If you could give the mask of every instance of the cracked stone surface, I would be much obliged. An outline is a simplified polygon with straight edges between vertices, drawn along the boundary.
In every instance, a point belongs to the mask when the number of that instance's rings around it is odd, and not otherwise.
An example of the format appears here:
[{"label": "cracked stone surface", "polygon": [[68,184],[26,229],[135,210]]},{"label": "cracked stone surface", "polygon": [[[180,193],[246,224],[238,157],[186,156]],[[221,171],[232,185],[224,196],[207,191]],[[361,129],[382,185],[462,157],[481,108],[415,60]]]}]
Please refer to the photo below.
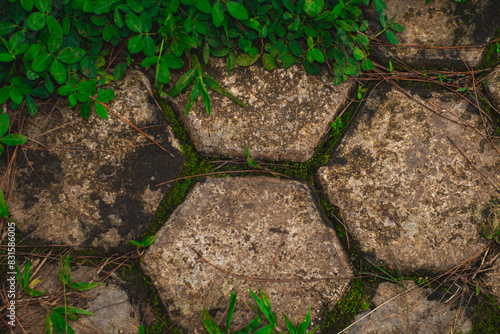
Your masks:
[{"label": "cracked stone surface", "polygon": [[444,296],[430,288],[419,287],[412,281],[401,281],[404,286],[391,283],[381,283],[377,289],[376,294],[372,300],[373,310],[362,312],[355,317],[355,324],[343,333],[350,334],[400,334],[404,333],[427,334],[456,333],[460,330],[464,334],[472,330],[472,322],[464,314],[466,310],[454,307],[452,303],[448,304],[443,303],[452,296]]},{"label": "cracked stone surface", "polygon": [[[476,112],[468,108],[467,103],[452,94],[435,91],[413,91],[408,95],[388,86],[380,86],[372,94],[350,127],[327,165],[319,169],[318,177],[323,190],[330,202],[340,208],[350,230],[359,242],[364,253],[375,258],[377,262],[394,268],[396,262],[403,270],[410,271],[428,270],[436,272],[443,272],[472,256],[486,244],[486,239],[482,237],[481,221],[488,217],[490,210],[488,204],[500,182],[500,161],[498,153],[473,127],[482,130],[485,126]],[[466,159],[463,154],[474,163],[475,168]],[[476,169],[480,169],[487,181]]]},{"label": "cracked stone surface", "polygon": [[[215,58],[203,69],[235,97],[247,104],[247,109],[226,97],[208,89],[212,102],[212,111],[208,116],[204,104],[200,96],[189,113],[183,120],[198,151],[210,155],[221,155],[231,157],[244,157],[244,150],[248,148],[252,157],[260,159],[285,160],[302,162],[311,158],[336,116],[343,108],[350,92],[355,86],[354,82],[347,82],[335,87],[325,73],[318,76],[310,76],[301,68],[297,66],[287,69],[279,69],[269,73],[259,64],[249,67],[237,67],[231,71],[231,76],[227,78],[227,67],[225,61]],[[175,99],[184,112],[190,89]]]},{"label": "cracked stone surface", "polygon": [[[422,2],[410,0],[386,0],[387,7],[386,12],[389,21],[397,14],[395,21],[406,27],[404,31],[396,34],[399,42],[398,46],[387,46],[381,49],[384,57],[395,56],[409,64],[421,67],[430,66],[446,67],[455,66],[464,67],[464,61],[471,67],[478,66],[484,53],[484,45],[491,41],[500,24],[498,18],[500,14],[500,7],[497,0],[470,0],[464,3],[447,0],[434,0],[426,4]],[[373,7],[370,13],[374,26],[381,30],[379,15]],[[463,46],[472,46],[474,47],[458,48]]]},{"label": "cracked stone surface", "polygon": [[202,329],[201,315],[204,306],[217,322],[225,316],[231,291],[238,293],[233,328],[246,324],[257,315],[252,308],[255,304],[247,289],[257,292],[261,286],[268,295],[278,318],[278,327],[285,329],[282,311],[295,323],[303,320],[308,306],[312,307],[311,314],[312,326],[320,321],[319,316],[338,301],[346,289],[352,275],[347,259],[338,241],[335,231],[325,221],[308,186],[298,181],[283,180],[267,177],[229,177],[221,179],[211,178],[197,184],[157,234],[157,238],[144,254],[143,269],[157,289],[173,320],[189,332]]},{"label": "cracked stone surface", "polygon": [[51,115],[41,114],[34,118],[27,118],[23,130],[26,135],[39,143],[26,150],[27,162],[22,155],[18,155],[18,166],[13,194],[9,206],[12,217],[18,224],[20,230],[34,238],[57,244],[64,244],[80,248],[89,247],[123,250],[128,246],[127,240],[136,239],[151,219],[170,186],[156,187],[158,183],[175,178],[182,168],[183,160],[181,153],[171,145],[173,134],[161,113],[150,98],[151,87],[145,76],[139,72],[133,70],[121,81],[114,85],[116,92],[115,98],[109,106],[163,145],[173,156],[163,151],[131,127],[110,112],[107,120],[100,119],[94,112],[88,120],[82,119],[78,110],[70,110],[64,107],[56,108]]}]

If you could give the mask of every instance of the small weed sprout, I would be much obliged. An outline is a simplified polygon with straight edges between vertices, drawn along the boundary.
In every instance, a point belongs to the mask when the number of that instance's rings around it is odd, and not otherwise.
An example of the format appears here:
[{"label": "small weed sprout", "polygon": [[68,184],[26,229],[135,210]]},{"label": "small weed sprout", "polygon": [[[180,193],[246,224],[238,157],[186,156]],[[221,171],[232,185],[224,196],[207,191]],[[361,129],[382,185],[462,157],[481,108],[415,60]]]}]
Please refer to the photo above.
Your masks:
[{"label": "small weed sprout", "polygon": [[483,236],[487,239],[496,241],[499,245],[500,243],[500,236],[499,221],[496,212],[493,212],[493,214],[494,218],[490,228],[488,228],[483,222],[482,226]]},{"label": "small weed sprout", "polygon": [[340,117],[337,117],[335,121],[331,123],[332,132],[330,135],[330,136],[334,136],[339,135],[343,127],[343,125],[342,121]]}]

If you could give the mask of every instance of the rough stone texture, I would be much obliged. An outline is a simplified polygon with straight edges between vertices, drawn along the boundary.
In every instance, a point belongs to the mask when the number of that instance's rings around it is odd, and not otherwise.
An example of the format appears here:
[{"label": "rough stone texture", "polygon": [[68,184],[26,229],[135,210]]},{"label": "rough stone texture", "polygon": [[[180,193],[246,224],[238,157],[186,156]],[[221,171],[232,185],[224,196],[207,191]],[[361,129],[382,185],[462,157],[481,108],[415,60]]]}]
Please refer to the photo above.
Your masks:
[{"label": "rough stone texture", "polygon": [[429,334],[456,333],[460,330],[464,334],[469,332],[472,328],[472,322],[464,316],[464,309],[457,309],[450,304],[443,303],[451,296],[440,296],[431,289],[418,287],[413,281],[402,281],[406,289],[397,284],[385,283],[380,284],[372,301],[373,307],[380,307],[369,315],[370,311],[362,312],[356,316],[354,325],[343,333],[348,334],[401,334],[405,333],[420,334]]},{"label": "rough stone texture", "polygon": [[[316,77],[308,75],[300,66],[268,72],[260,64],[249,67],[237,67],[231,71],[231,76],[227,78],[227,64],[216,57],[204,68],[206,72],[237,98],[247,104],[247,109],[227,97],[209,90],[212,101],[212,110],[209,116],[206,111],[201,96],[188,115],[183,120],[198,151],[202,153],[235,157],[244,157],[244,150],[248,148],[253,158],[278,160],[303,161],[310,159],[337,114],[344,106],[350,91],[355,85],[352,81],[335,87],[325,74]],[[176,100],[184,111],[190,88]]]},{"label": "rough stone texture", "polygon": [[[497,0],[469,0],[465,3],[459,3],[448,0],[433,0],[427,4],[420,1],[408,0],[386,0],[388,21],[397,13],[396,21],[406,27],[404,31],[396,34],[400,45],[396,47],[387,47],[381,50],[385,57],[396,56],[411,65],[422,66],[442,66],[446,67],[455,66],[464,67],[463,60],[470,66],[478,66],[484,53],[484,48],[480,46],[486,44],[493,38],[496,30],[500,25],[498,18],[500,14],[500,7]],[[370,15],[373,19],[374,25],[381,30],[379,18],[373,7]],[[477,46],[470,48],[456,48],[463,46]],[[433,46],[446,48],[432,48]]]},{"label": "rough stone texture", "polygon": [[[326,224],[308,187],[300,182],[267,177],[227,178],[221,179],[209,179],[196,185],[187,198],[174,212],[163,228],[157,233],[158,237],[145,253],[143,268],[146,274],[150,276],[169,312],[172,319],[189,332],[202,329],[201,315],[204,305],[217,322],[225,317],[231,290],[238,293],[234,322],[234,330],[257,316],[252,307],[255,303],[248,292],[249,287],[256,293],[261,286],[268,295],[273,309],[277,314],[279,326],[285,330],[282,311],[295,323],[303,320],[310,305],[312,323],[317,324],[323,311],[336,303],[346,289],[352,275],[347,259],[338,241],[335,231]],[[233,276],[228,273],[254,278],[251,280]],[[285,282],[278,282],[274,280],[293,280]],[[199,256],[196,252],[202,254],[206,260]]]},{"label": "rough stone texture", "polygon": [[[332,156],[329,164],[318,171],[318,178],[328,199],[341,210],[351,231],[359,241],[364,252],[375,257],[381,263],[393,267],[396,261],[402,269],[410,271],[421,270],[445,271],[475,254],[487,242],[482,236],[480,224],[489,214],[488,202],[495,193],[495,189],[500,182],[500,161],[498,153],[472,128],[466,128],[451,120],[481,128],[479,116],[475,110],[469,110],[465,101],[461,101],[453,94],[430,91],[412,92],[412,99],[393,88],[379,86],[373,93],[347,131],[341,143]],[[490,186],[452,143],[451,139],[496,187]],[[435,111],[424,108],[422,104]]]},{"label": "rough stone texture", "polygon": [[[92,333],[138,333],[143,318],[140,310],[145,308],[143,304],[134,302],[123,288],[112,279],[108,279],[105,283],[92,289],[81,292],[75,292],[66,288],[66,302],[68,306],[80,307],[92,312],[94,316],[83,316],[75,322],[69,321],[70,325],[77,334]],[[47,292],[53,307],[64,307],[63,290],[62,284],[57,275],[60,266],[45,265],[36,275],[32,275],[32,282],[40,281],[34,288],[39,291]],[[18,307],[16,314],[27,334],[44,333],[46,315],[48,310],[39,304],[35,299],[27,306]],[[72,282],[101,282],[102,278],[97,273],[97,269],[89,267],[73,267],[71,272]],[[18,333],[25,333],[19,329]]]},{"label": "rough stone texture", "polygon": [[100,118],[94,112],[88,120],[83,120],[76,109],[57,108],[50,114],[26,119],[23,132],[28,137],[43,145],[35,145],[33,141],[25,152],[29,162],[19,155],[15,187],[9,206],[12,217],[18,224],[20,230],[46,242],[69,245],[82,248],[90,246],[108,249],[123,250],[130,245],[126,240],[137,238],[150,220],[167,191],[169,186],[155,187],[158,183],[175,178],[182,168],[183,160],[181,153],[171,146],[166,121],[149,96],[151,88],[145,76],[139,72],[132,71],[121,81],[115,85],[116,96],[109,106],[163,145],[174,157],[163,151],[127,124],[111,113],[106,121]]},{"label": "rough stone texture", "polygon": [[500,110],[500,66],[497,66],[495,70],[491,73],[488,79],[487,85],[487,89],[491,100],[493,101],[494,107],[498,110]]}]

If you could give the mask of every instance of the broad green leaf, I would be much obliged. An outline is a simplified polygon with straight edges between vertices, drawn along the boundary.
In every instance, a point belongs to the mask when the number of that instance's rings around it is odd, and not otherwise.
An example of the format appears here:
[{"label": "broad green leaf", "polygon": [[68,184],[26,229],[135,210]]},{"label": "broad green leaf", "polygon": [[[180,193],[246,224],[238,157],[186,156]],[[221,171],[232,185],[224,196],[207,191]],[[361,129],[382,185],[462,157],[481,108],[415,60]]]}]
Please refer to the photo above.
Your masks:
[{"label": "broad green leaf", "polygon": [[367,58],[366,58],[361,61],[361,65],[362,69],[366,71],[367,70],[373,70],[374,68],[374,64]]},{"label": "broad green leaf", "polygon": [[5,86],[1,89],[0,90],[0,103],[3,103],[9,98],[10,94],[10,90],[13,88],[10,86]]},{"label": "broad green leaf", "polygon": [[[5,200],[2,188],[0,186],[0,216],[1,218],[5,218],[9,216],[8,207]],[[0,155],[2,154],[4,149],[3,145],[0,144]],[[17,263],[16,265],[16,269],[18,269],[17,267]]]},{"label": "broad green leaf", "polygon": [[205,307],[203,308],[202,317],[202,321],[204,325],[206,330],[211,334],[224,334],[223,332],[209,314]]},{"label": "broad green leaf", "polygon": [[96,100],[98,102],[108,103],[109,102],[113,99],[115,95],[115,91],[112,89],[107,89],[98,93],[98,96]]},{"label": "broad green leaf", "polygon": [[365,56],[364,52],[360,48],[356,46],[353,51],[354,58],[358,60],[362,60]]},{"label": "broad green leaf", "polygon": [[317,75],[319,72],[319,67],[317,63],[309,63],[305,58],[302,63],[303,66],[307,73],[311,74],[312,75]]},{"label": "broad green leaf", "polygon": [[84,102],[81,106],[80,112],[83,119],[87,119],[90,115],[91,111],[91,102],[90,100],[85,103]]},{"label": "broad green leaf", "polygon": [[163,84],[168,84],[170,80],[170,74],[169,67],[167,63],[167,62],[162,59],[160,62],[158,68],[157,66],[156,77],[157,81],[158,81]]},{"label": "broad green leaf", "polygon": [[75,93],[77,100],[83,103],[83,102],[87,102],[90,98],[89,94],[86,92],[80,91],[76,91]]},{"label": "broad green leaf", "polygon": [[386,29],[385,34],[390,43],[394,45],[398,45],[398,41],[397,38],[393,32],[389,30],[387,30]]},{"label": "broad green leaf", "polygon": [[395,22],[390,25],[390,28],[397,32],[403,32],[406,28],[400,24],[396,22]]},{"label": "broad green leaf", "polygon": [[96,111],[99,116],[104,119],[107,119],[107,112],[106,108],[98,103],[95,104]]},{"label": "broad green leaf", "polygon": [[19,105],[21,104],[23,100],[23,96],[19,93],[19,91],[14,88],[10,90],[10,97],[12,100],[14,102]]},{"label": "broad green leaf", "polygon": [[209,60],[210,52],[210,47],[208,43],[209,42],[205,42],[203,49],[203,54],[202,52],[203,60],[205,65],[208,64]]},{"label": "broad green leaf", "polygon": [[115,7],[114,15],[114,19],[115,23],[118,28],[122,28],[123,26],[123,19],[121,14],[117,7],[116,9]]},{"label": "broad green leaf", "polygon": [[190,70],[178,80],[172,88],[168,93],[171,97],[175,97],[176,96],[189,85],[196,75],[196,68],[193,68]]},{"label": "broad green leaf", "polygon": [[[146,58],[141,62],[141,66],[144,68],[147,68],[157,63],[158,61],[158,57],[156,56],[151,56]],[[124,65],[126,66],[125,62]]]},{"label": "broad green leaf", "polygon": [[249,52],[252,47],[252,41],[247,39],[242,35],[241,35],[239,39],[239,45],[240,49],[244,52]]},{"label": "broad green leaf", "polygon": [[169,68],[178,69],[183,67],[184,65],[184,63],[181,58],[177,57],[173,55],[167,54],[169,55],[165,55],[161,58]]},{"label": "broad green leaf", "polygon": [[141,246],[143,247],[147,247],[151,245],[157,237],[157,235],[153,235],[145,238],[141,242]]},{"label": "broad green leaf", "polygon": [[212,8],[210,4],[207,0],[195,0],[195,5],[197,9],[204,13],[211,14],[212,12]]},{"label": "broad green leaf", "polygon": [[39,12],[35,12],[30,14],[27,21],[28,23],[28,27],[34,31],[38,31],[44,28],[46,23],[46,15],[43,13]]},{"label": "broad green leaf", "polygon": [[295,6],[291,0],[283,0],[283,3],[285,7],[290,13],[294,13],[295,11]]},{"label": "broad green leaf", "polygon": [[4,136],[7,132],[9,128],[10,124],[10,119],[7,113],[1,113],[0,116],[0,137]]},{"label": "broad green leaf", "polygon": [[282,64],[281,68],[289,68],[295,64],[297,60],[294,56],[290,55],[284,55],[278,58],[281,60]]},{"label": "broad green leaf", "polygon": [[376,11],[380,13],[381,12],[386,10],[386,5],[384,1],[382,0],[374,0],[375,6],[376,7]]},{"label": "broad green leaf", "polygon": [[264,67],[267,71],[271,71],[279,67],[278,66],[278,65],[275,58],[269,54],[267,53],[265,53],[262,57],[262,62]]},{"label": "broad green leaf", "polygon": [[67,85],[63,85],[58,88],[58,94],[62,96],[66,96],[73,93],[74,92],[74,88],[71,86]]},{"label": "broad green leaf", "polygon": [[37,44],[31,44],[28,49],[24,54],[24,58],[25,62],[27,62],[31,61],[37,57],[40,51],[40,46]]},{"label": "broad green leaf", "polygon": [[229,1],[226,3],[228,11],[231,15],[232,16],[238,20],[246,20],[250,17],[249,16],[247,9],[241,4],[237,2],[231,1]]},{"label": "broad green leaf", "polygon": [[15,59],[13,55],[9,53],[1,53],[0,56],[0,62],[10,62]]},{"label": "broad green leaf", "polygon": [[52,8],[52,0],[35,0],[33,1],[36,8],[42,12],[47,13],[51,12]]},{"label": "broad green leaf", "polygon": [[152,37],[150,36],[145,36],[144,39],[144,44],[143,51],[146,56],[154,56],[156,52],[156,46]]},{"label": "broad green leaf", "polygon": [[27,142],[27,139],[22,135],[18,133],[14,134],[10,134],[5,136],[0,139],[0,142],[8,146],[12,146],[21,145]]},{"label": "broad green leaf", "polygon": [[133,32],[140,33],[142,32],[142,25],[141,21],[137,15],[133,13],[126,14],[125,21],[129,29],[133,31]]},{"label": "broad green leaf", "polygon": [[142,12],[144,8],[141,3],[141,1],[137,0],[126,0],[126,2],[129,8],[138,13],[140,13]]},{"label": "broad green leaf", "polygon": [[148,12],[143,11],[140,15],[141,27],[142,31],[141,32],[149,33],[151,31],[152,27],[152,23],[153,21],[151,17],[148,13]]},{"label": "broad green leaf", "polygon": [[187,115],[192,107],[193,105],[196,101],[200,93],[200,88],[199,86],[200,80],[198,76],[195,81],[191,92],[188,98],[188,101],[186,105],[186,110],[185,114]]},{"label": "broad green leaf", "polygon": [[71,108],[72,107],[76,106],[77,102],[77,98],[75,93],[72,94],[68,96],[68,100],[70,104]]},{"label": "broad green leaf", "polygon": [[303,7],[304,12],[309,16],[314,17],[315,17],[322,13],[324,5],[324,4],[323,0],[305,0]]},{"label": "broad green leaf", "polygon": [[236,59],[236,64],[240,66],[250,66],[254,64],[260,57],[260,54],[255,55],[257,56],[252,57],[250,56],[246,53],[241,53]]},{"label": "broad green leaf", "polygon": [[144,47],[144,39],[142,35],[136,35],[130,39],[127,46],[129,51],[134,54],[142,51]]},{"label": "broad green leaf", "polygon": [[85,52],[83,49],[76,47],[67,47],[62,50],[58,53],[57,59],[65,63],[72,64],[73,64],[79,61],[85,56]]},{"label": "broad green leaf", "polygon": [[127,68],[127,64],[125,63],[121,63],[114,67],[113,74],[114,80],[117,81],[123,77],[125,73]]},{"label": "broad green leaf", "polygon": [[308,51],[308,53],[311,51],[313,59],[320,63],[324,63],[325,59],[323,54],[319,49],[315,48],[314,49]]},{"label": "broad green leaf", "polygon": [[289,47],[290,51],[293,55],[297,57],[301,57],[303,50],[301,45],[298,41],[294,40],[292,40],[291,42],[290,40]]},{"label": "broad green leaf", "polygon": [[141,243],[133,240],[128,240],[129,242],[133,244],[133,245],[137,247],[141,247]]},{"label": "broad green leaf", "polygon": [[58,51],[62,44],[63,40],[62,35],[50,35],[48,41],[48,45],[49,51],[50,53],[54,53]]},{"label": "broad green leaf", "polygon": [[222,3],[223,2],[216,2],[214,6],[212,12],[212,19],[215,26],[216,27],[218,28],[223,23],[225,15],[224,12],[224,7]]},{"label": "broad green leaf", "polygon": [[60,85],[64,83],[66,79],[66,70],[62,64],[57,60],[54,60],[51,65],[50,68],[50,72],[58,84]]},{"label": "broad green leaf", "polygon": [[47,25],[50,35],[55,35],[62,36],[63,34],[62,28],[58,21],[52,16],[48,15],[46,21]]},{"label": "broad green leaf", "polygon": [[62,334],[67,333],[67,327],[69,326],[66,321],[66,319],[59,313],[54,311],[50,313],[50,317],[56,334]]},{"label": "broad green leaf", "polygon": [[26,11],[29,12],[33,9],[33,0],[20,0],[21,4]]},{"label": "broad green leaf", "polygon": [[45,320],[45,334],[53,334],[53,330],[52,315],[53,312],[49,312],[46,317]]},{"label": "broad green leaf", "polygon": [[102,27],[106,25],[108,21],[108,19],[106,16],[102,15],[92,15],[91,17],[91,21],[97,26]]},{"label": "broad green leaf", "polygon": [[30,115],[34,116],[37,114],[38,108],[31,95],[27,95],[25,99],[28,111],[30,114]]},{"label": "broad green leaf", "polygon": [[25,292],[29,294],[29,295],[33,297],[37,297],[46,294],[43,292],[41,292],[33,289],[29,287],[26,287]]}]

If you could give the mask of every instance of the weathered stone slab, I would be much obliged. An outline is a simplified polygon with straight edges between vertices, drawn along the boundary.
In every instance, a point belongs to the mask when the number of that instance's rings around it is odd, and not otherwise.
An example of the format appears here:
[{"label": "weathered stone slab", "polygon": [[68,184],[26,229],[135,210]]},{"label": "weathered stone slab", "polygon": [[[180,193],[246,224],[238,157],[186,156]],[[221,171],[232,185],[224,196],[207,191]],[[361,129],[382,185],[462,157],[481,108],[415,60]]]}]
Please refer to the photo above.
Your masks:
[{"label": "weathered stone slab", "polygon": [[231,290],[238,294],[234,318],[234,330],[247,323],[257,315],[252,307],[256,305],[249,293],[249,289],[258,293],[259,287],[264,289],[278,318],[278,325],[285,330],[282,311],[295,323],[303,320],[310,305],[312,324],[318,324],[320,316],[326,308],[331,308],[344,293],[352,275],[348,261],[339,243],[335,232],[324,220],[308,186],[300,182],[266,177],[208,179],[196,185],[184,202],[174,212],[144,255],[143,269],[155,285],[173,320],[189,332],[202,329],[201,315],[204,305],[216,321],[225,319]]},{"label": "weathered stone slab", "polygon": [[[395,261],[405,271],[428,270],[445,271],[472,256],[485,245],[486,239],[482,237],[481,223],[489,214],[488,203],[500,183],[500,161],[498,153],[473,127],[479,130],[484,127],[478,114],[454,94],[428,91],[415,91],[408,96],[397,90],[386,86],[380,86],[371,95],[331,158],[329,164],[318,171],[319,181],[328,199],[342,211],[349,228],[361,245],[362,251],[375,257],[379,263],[395,267]],[[466,159],[460,150],[472,161],[495,186],[491,185]]]},{"label": "weathered stone slab", "polygon": [[490,75],[487,82],[487,88],[489,95],[490,99],[493,103],[494,107],[498,110],[500,110],[500,66],[497,66],[493,72]]},{"label": "weathered stone slab", "polygon": [[182,154],[173,147],[170,142],[173,133],[150,97],[151,86],[143,73],[131,71],[122,81],[114,85],[117,95],[110,105],[113,109],[163,145],[170,153],[165,152],[110,112],[107,120],[100,119],[94,112],[88,120],[83,120],[78,111],[57,106],[50,115],[42,114],[26,119],[23,133],[41,145],[30,144],[26,151],[27,161],[19,154],[15,187],[9,206],[12,217],[18,224],[20,231],[30,233],[30,237],[40,239],[50,243],[64,244],[81,248],[89,246],[123,250],[129,244],[127,240],[137,238],[150,220],[169,187],[156,187],[157,183],[174,178],[181,170],[183,163]]},{"label": "weathered stone slab", "polygon": [[[469,0],[463,4],[448,0],[433,0],[426,4],[422,1],[406,0],[386,0],[388,21],[397,13],[396,21],[407,28],[401,33],[396,33],[399,43],[397,47],[385,47],[381,50],[385,57],[396,56],[411,65],[448,67],[455,66],[464,67],[464,61],[471,67],[479,65],[483,56],[485,44],[491,41],[500,23],[498,19],[500,15],[500,7],[497,0]],[[379,14],[372,8],[370,15],[374,21],[379,21]],[[378,25],[381,31],[380,23]]]},{"label": "weathered stone slab", "polygon": [[[140,302],[136,303],[116,281],[110,278],[100,285],[94,288],[85,291],[77,292],[70,290],[67,286],[65,291],[57,274],[60,266],[46,265],[32,277],[32,282],[40,282],[31,287],[41,292],[46,292],[51,304],[41,302],[33,299],[25,304],[18,304],[17,317],[27,334],[45,333],[45,318],[52,307],[64,307],[66,301],[67,306],[82,308],[92,313],[92,316],[82,316],[76,322],[70,321],[68,323],[77,334],[92,333],[138,333],[142,324],[148,325],[152,322],[144,322],[144,314],[140,311],[145,309],[145,304]],[[102,282],[104,278],[99,276],[97,269],[89,267],[72,267],[71,272],[71,282]],[[25,293],[22,298],[18,298],[18,302],[30,300]],[[20,329],[17,333],[25,333]],[[62,297],[65,293],[66,300]]]},{"label": "weathered stone slab", "polygon": [[[268,72],[260,65],[245,67],[237,67],[231,71],[231,77],[227,77],[227,64],[216,57],[203,69],[233,95],[245,103],[249,107],[245,108],[227,97],[209,90],[212,106],[211,115],[207,114],[201,96],[190,112],[183,120],[198,151],[205,154],[235,157],[244,157],[244,150],[248,148],[253,158],[277,160],[306,161],[312,157],[316,148],[327,132],[331,123],[344,106],[350,91],[356,84],[349,82],[335,87],[325,73],[318,76],[308,75],[300,66]],[[187,90],[176,100],[184,112],[189,92]]]},{"label": "weathered stone slab", "polygon": [[355,319],[355,324],[343,333],[348,334],[393,334],[410,333],[417,334],[440,333],[468,333],[472,328],[472,322],[465,315],[465,310],[454,308],[452,303],[447,304],[443,303],[452,296],[444,296],[437,293],[433,293],[432,289],[419,287],[412,281],[401,281],[405,288],[398,284],[386,283],[380,284],[371,303],[378,308],[372,312],[371,310],[358,314]]}]

